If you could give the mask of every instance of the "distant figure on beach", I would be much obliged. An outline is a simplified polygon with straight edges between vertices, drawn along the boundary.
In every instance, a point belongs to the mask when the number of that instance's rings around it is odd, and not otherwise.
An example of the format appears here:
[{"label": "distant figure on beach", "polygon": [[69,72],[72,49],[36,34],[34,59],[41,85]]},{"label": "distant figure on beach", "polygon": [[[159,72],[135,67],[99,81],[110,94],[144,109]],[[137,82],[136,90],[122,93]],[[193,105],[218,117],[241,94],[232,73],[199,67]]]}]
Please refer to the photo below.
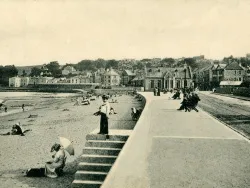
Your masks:
[{"label": "distant figure on beach", "polygon": [[109,115],[116,114],[117,114],[117,113],[113,107],[111,107],[110,110]]},{"label": "distant figure on beach", "polygon": [[23,112],[25,111],[24,106],[24,104],[22,104],[22,108]]},{"label": "distant figure on beach", "polygon": [[4,109],[5,111],[6,113],[7,111],[7,107],[6,105]]},{"label": "distant figure on beach", "polygon": [[102,97],[103,103],[100,107],[100,132],[97,134],[108,134],[108,122],[110,110],[110,105],[108,101],[108,97],[107,95],[103,95]]},{"label": "distant figure on beach", "polygon": [[53,160],[48,162],[46,162],[45,167],[45,176],[52,178],[56,178],[61,175],[62,175],[64,166],[65,166],[66,158],[65,152],[63,148],[60,144],[55,143],[52,147],[51,150],[51,152],[55,151],[57,152],[53,155],[52,156]]}]

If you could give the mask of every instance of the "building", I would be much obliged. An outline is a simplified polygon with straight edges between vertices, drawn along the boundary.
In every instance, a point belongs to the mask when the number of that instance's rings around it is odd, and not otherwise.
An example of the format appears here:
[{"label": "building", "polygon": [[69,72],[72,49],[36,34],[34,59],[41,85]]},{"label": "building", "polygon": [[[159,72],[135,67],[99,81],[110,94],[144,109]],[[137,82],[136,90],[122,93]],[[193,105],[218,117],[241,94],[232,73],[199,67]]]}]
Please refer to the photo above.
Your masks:
[{"label": "building", "polygon": [[78,74],[78,70],[77,72],[76,70],[73,66],[67,65],[69,66],[65,66],[62,71],[62,75],[76,74]]},{"label": "building", "polygon": [[164,67],[160,67],[146,68],[146,66],[144,72],[145,70],[144,84],[145,90],[151,90],[157,87],[162,89],[166,88],[167,89],[181,88],[188,87],[193,87],[192,72],[190,67],[185,64],[184,67],[170,68]]},{"label": "building", "polygon": [[81,75],[75,76],[70,78],[70,83],[73,84],[89,83],[93,83],[92,75],[91,77],[88,73],[88,75]]},{"label": "building", "polygon": [[212,82],[213,76],[212,78],[213,69],[215,65],[211,63],[209,63],[209,64],[199,69],[200,68],[196,68],[193,72],[194,86],[195,87],[197,87],[201,90],[211,90],[212,86]]},{"label": "building", "polygon": [[123,70],[121,76],[121,84],[127,86],[132,84],[131,82],[136,76],[136,75],[133,71],[129,70]]},{"label": "building", "polygon": [[247,59],[250,59],[250,53],[247,53],[246,56]]},{"label": "building", "polygon": [[98,69],[97,71],[93,73],[93,83],[97,83],[102,84],[103,82],[103,74],[105,73],[105,69]]},{"label": "building", "polygon": [[9,87],[20,87],[21,85],[21,78],[17,76],[15,77],[13,77],[9,78]]},{"label": "building", "polygon": [[120,85],[120,75],[111,68],[111,69],[106,71],[103,75],[103,85],[106,86],[116,86]]},{"label": "building", "polygon": [[137,76],[131,80],[131,85],[135,87],[144,87],[144,82],[145,78],[144,75],[139,75]]},{"label": "building", "polygon": [[39,77],[30,77],[29,84],[30,85],[37,85],[39,81]]},{"label": "building", "polygon": [[21,77],[21,87],[24,87],[29,85],[30,77]]},{"label": "building", "polygon": [[52,77],[38,77],[38,81],[37,79],[38,83],[36,84],[47,84],[54,78]]}]

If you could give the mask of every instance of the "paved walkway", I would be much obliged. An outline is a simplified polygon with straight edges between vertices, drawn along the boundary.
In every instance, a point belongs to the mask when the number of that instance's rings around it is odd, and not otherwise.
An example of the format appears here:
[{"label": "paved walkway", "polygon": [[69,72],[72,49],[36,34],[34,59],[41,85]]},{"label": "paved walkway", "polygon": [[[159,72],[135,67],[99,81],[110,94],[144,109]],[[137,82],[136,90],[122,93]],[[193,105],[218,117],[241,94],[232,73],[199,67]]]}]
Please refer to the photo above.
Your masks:
[{"label": "paved walkway", "polygon": [[250,152],[249,141],[202,111],[198,113],[194,111],[190,112],[182,112],[175,110],[179,107],[181,100],[171,100],[167,94],[160,97],[153,96],[152,93],[142,93],[147,99],[147,103],[142,116],[139,120],[132,134],[120,154],[116,162],[111,170],[102,187],[107,188],[138,188],[148,188],[146,187],[165,188],[183,187],[198,188],[222,187],[224,188],[237,187],[241,188],[250,187],[250,165],[249,160]]}]

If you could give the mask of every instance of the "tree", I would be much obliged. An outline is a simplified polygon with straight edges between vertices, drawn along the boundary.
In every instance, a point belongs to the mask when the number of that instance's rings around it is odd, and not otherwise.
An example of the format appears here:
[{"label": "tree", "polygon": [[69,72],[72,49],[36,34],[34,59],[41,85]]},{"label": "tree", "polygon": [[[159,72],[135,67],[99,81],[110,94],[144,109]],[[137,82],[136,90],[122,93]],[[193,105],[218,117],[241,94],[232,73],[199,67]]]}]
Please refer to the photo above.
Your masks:
[{"label": "tree", "polygon": [[118,69],[118,61],[117,61],[113,59],[112,60],[108,60],[106,64],[106,68],[111,68],[111,67],[115,69]]},{"label": "tree", "polygon": [[59,63],[57,61],[53,61],[46,65],[46,68],[48,68],[48,71],[51,72],[52,76],[55,77],[59,77],[62,73],[62,71],[61,71]]},{"label": "tree", "polygon": [[88,60],[84,60],[80,61],[77,65],[77,69],[81,71],[86,70],[95,70],[95,67],[92,65],[95,65],[91,63],[94,61]]},{"label": "tree", "polygon": [[96,63],[96,68],[98,69],[107,67],[106,66],[106,61],[103,59],[98,59],[94,62]]},{"label": "tree", "polygon": [[165,65],[166,66],[170,66],[171,67],[175,62],[176,61],[172,58],[165,58],[161,60],[161,64]]},{"label": "tree", "polygon": [[41,69],[37,67],[33,67],[31,70],[30,76],[33,76],[31,77],[36,76],[40,76],[40,75],[42,71]]},{"label": "tree", "polygon": [[18,71],[16,67],[13,65],[8,65],[4,67],[2,66],[0,66],[0,84],[7,85],[8,85],[9,78],[13,77],[18,75]]},{"label": "tree", "polygon": [[23,70],[22,73],[21,77],[22,76],[24,76],[22,77],[27,76],[27,74],[25,70]]}]

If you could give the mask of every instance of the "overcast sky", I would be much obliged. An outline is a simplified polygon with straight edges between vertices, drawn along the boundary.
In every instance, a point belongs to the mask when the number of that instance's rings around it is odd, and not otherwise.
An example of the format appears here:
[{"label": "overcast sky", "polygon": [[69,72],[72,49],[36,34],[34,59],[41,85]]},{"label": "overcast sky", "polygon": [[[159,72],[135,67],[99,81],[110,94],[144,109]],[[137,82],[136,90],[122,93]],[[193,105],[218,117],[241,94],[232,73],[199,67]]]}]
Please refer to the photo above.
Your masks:
[{"label": "overcast sky", "polygon": [[52,2],[44,0],[31,1],[19,0],[12,0],[12,2],[2,0],[0,3],[0,65],[14,64],[17,65],[31,65],[47,63],[56,59],[60,64],[71,63],[76,63],[83,59],[94,59],[98,58],[111,59],[135,58],[137,59],[157,57],[173,57],[194,56],[203,54],[208,58],[220,59],[228,55],[239,56],[244,56],[250,52],[250,1],[246,0],[147,0],[142,1],[136,0],[58,0]]}]

